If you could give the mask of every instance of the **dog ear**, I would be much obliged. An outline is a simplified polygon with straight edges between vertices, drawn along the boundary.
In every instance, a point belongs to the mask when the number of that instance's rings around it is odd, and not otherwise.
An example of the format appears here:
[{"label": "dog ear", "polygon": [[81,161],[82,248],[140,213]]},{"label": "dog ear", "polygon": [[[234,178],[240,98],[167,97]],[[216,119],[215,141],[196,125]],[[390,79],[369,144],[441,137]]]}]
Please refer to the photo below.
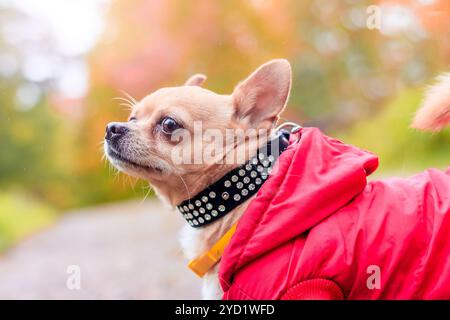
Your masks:
[{"label": "dog ear", "polygon": [[292,77],[291,67],[288,61],[284,59],[276,59],[268,62],[262,65],[247,78],[236,87],[232,95],[235,108],[235,116],[238,120],[247,122],[247,124],[254,126],[266,121],[271,125],[275,123],[279,115],[286,105],[290,92]]},{"label": "dog ear", "polygon": [[185,82],[184,86],[202,86],[204,82],[205,82],[207,78],[205,75],[201,74],[196,74],[192,76]]}]

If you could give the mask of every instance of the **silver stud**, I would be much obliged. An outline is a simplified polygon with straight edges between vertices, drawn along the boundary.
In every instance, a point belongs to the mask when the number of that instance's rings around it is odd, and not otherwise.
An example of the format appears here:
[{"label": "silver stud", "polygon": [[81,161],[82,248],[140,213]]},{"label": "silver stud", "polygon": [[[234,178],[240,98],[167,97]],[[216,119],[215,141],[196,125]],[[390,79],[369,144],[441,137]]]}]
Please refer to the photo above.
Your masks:
[{"label": "silver stud", "polygon": [[229,199],[229,193],[227,192],[223,192],[222,195],[222,199],[226,200]]},{"label": "silver stud", "polygon": [[213,208],[213,207],[211,203],[207,203],[206,206],[207,209],[210,210]]},{"label": "silver stud", "polygon": [[203,218],[201,217],[199,218],[198,219],[199,223],[204,223],[205,222]]},{"label": "silver stud", "polygon": [[212,216],[216,217],[218,214],[219,213],[215,210],[212,210],[211,212]]},{"label": "silver stud", "polygon": [[258,164],[258,159],[257,158],[253,158],[251,161],[254,165]]},{"label": "silver stud", "polygon": [[193,221],[194,225],[198,225],[199,224],[197,220],[195,218]]},{"label": "silver stud", "polygon": [[245,167],[246,170],[249,171],[252,169],[252,165],[250,164],[246,164]]},{"label": "silver stud", "polygon": [[243,183],[242,182],[238,182],[236,185],[237,188],[240,189],[243,187]]},{"label": "silver stud", "polygon": [[244,177],[243,180],[243,182],[247,184],[248,183],[250,182],[250,178],[248,177]]},{"label": "silver stud", "polygon": [[183,206],[184,211],[187,212],[189,210],[187,206]]},{"label": "silver stud", "polygon": [[263,180],[267,179],[268,175],[265,173],[264,172],[261,176],[261,177]]},{"label": "silver stud", "polygon": [[209,197],[213,199],[216,197],[216,193],[212,191],[209,193]]},{"label": "silver stud", "polygon": [[199,214],[197,210],[194,210],[193,213],[194,216],[198,216]]},{"label": "silver stud", "polygon": [[189,219],[188,218],[187,214],[183,214],[183,216],[185,219]]},{"label": "silver stud", "polygon": [[252,191],[253,190],[255,189],[255,185],[253,184],[249,184],[248,189]]},{"label": "silver stud", "polygon": [[192,226],[194,225],[193,221],[189,221],[188,223]]},{"label": "silver stud", "polygon": [[237,182],[238,181],[238,177],[235,175],[234,174],[231,178],[232,183],[233,182]]},{"label": "silver stud", "polygon": [[209,199],[205,196],[204,195],[201,199],[205,204],[208,200]]},{"label": "silver stud", "polygon": [[235,194],[233,198],[235,201],[239,201],[241,198],[242,197],[238,194]]},{"label": "silver stud", "polygon": [[267,172],[269,175],[272,171],[272,169],[270,166],[267,170]]},{"label": "silver stud", "polygon": [[201,205],[201,204],[200,200],[196,200],[195,203],[196,206],[200,207]]},{"label": "silver stud", "polygon": [[258,179],[255,179],[255,183],[258,185],[261,184],[262,180],[260,178],[256,178]]},{"label": "silver stud", "polygon": [[202,206],[200,209],[199,207],[199,211],[202,215],[203,214],[206,212],[204,208]]},{"label": "silver stud", "polygon": [[184,209],[181,207],[178,208],[181,213],[184,213]]},{"label": "silver stud", "polygon": [[188,215],[189,220],[190,219],[194,218],[193,217],[193,216],[190,212]]},{"label": "silver stud", "polygon": [[275,159],[273,155],[269,155],[268,158],[270,162],[273,162]]},{"label": "silver stud", "polygon": [[242,196],[247,196],[248,194],[248,190],[247,189],[243,189],[241,192]]},{"label": "silver stud", "polygon": [[253,179],[254,178],[257,176],[257,172],[255,171],[251,171],[250,175]]},{"label": "silver stud", "polygon": [[262,172],[263,171],[263,167],[259,165],[257,168],[258,173],[259,172]]},{"label": "silver stud", "polygon": [[224,212],[226,208],[225,207],[224,205],[221,205],[218,207],[219,211]]},{"label": "silver stud", "polygon": [[225,188],[226,187],[230,187],[231,186],[231,182],[228,180],[227,179],[224,183]]},{"label": "silver stud", "polygon": [[269,163],[270,162],[266,160],[265,159],[262,163],[264,167],[268,167]]},{"label": "silver stud", "polygon": [[240,169],[238,173],[239,173],[240,176],[244,176],[245,174],[245,170],[244,169]]},{"label": "silver stud", "polygon": [[208,214],[207,215],[206,213],[205,218],[208,222],[211,218],[212,217]]},{"label": "silver stud", "polygon": [[191,204],[187,205],[189,206],[189,209],[193,210],[194,208],[195,207]]},{"label": "silver stud", "polygon": [[259,153],[258,158],[261,160],[263,160],[265,156],[263,153]]}]

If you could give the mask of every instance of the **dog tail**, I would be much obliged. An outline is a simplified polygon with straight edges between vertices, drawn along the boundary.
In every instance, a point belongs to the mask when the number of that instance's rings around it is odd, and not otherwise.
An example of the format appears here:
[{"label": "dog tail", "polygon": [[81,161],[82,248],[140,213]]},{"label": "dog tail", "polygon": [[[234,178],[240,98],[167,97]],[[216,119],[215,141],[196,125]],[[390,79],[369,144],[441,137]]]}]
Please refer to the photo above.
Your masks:
[{"label": "dog tail", "polygon": [[436,84],[430,87],[426,94],[425,99],[421,107],[416,114],[411,126],[417,129],[427,131],[432,131],[436,132],[444,128],[450,124],[450,73],[447,73],[440,76]]}]

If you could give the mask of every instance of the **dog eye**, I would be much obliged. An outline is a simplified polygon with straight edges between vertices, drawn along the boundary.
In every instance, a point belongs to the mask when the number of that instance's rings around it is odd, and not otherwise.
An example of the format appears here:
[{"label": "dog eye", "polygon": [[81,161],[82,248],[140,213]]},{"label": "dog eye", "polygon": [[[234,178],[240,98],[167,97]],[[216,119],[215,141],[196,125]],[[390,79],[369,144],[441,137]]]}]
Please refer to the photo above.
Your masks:
[{"label": "dog eye", "polygon": [[166,134],[170,134],[181,127],[174,119],[169,117],[166,117],[162,120],[161,125],[162,131]]}]

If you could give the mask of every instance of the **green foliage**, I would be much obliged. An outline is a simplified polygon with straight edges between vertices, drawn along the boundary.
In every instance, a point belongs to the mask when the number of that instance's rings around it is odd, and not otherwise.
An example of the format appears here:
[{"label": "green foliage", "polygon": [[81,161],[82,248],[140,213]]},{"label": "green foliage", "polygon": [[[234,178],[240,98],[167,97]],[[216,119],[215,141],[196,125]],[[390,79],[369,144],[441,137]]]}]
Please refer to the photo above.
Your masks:
[{"label": "green foliage", "polygon": [[[102,38],[85,59],[89,69],[89,93],[78,101],[58,97],[54,79],[38,81],[28,78],[22,64],[29,55],[46,55],[47,46],[53,46],[45,36],[40,42],[46,50],[41,51],[29,44],[22,47],[7,40],[15,35],[0,35],[0,51],[17,57],[17,71],[13,74],[0,74],[0,190],[18,190],[59,209],[84,206],[131,197],[144,198],[149,191],[145,182],[135,183],[121,174],[117,179],[115,173],[102,158],[101,142],[107,122],[125,120],[129,111],[119,108],[120,102],[111,98],[121,96],[122,88],[138,99],[160,87],[178,85],[195,72],[203,72],[209,77],[205,88],[222,93],[231,93],[234,85],[262,63],[272,58],[287,58],[293,66],[293,83],[289,106],[282,118],[320,126],[326,130],[342,130],[337,134],[348,142],[376,152],[381,158],[381,171],[414,171],[431,166],[444,167],[449,164],[449,131],[438,134],[420,133],[408,128],[409,122],[421,99],[422,91],[408,90],[386,106],[397,88],[424,85],[448,66],[448,41],[442,41],[448,33],[448,28],[437,29],[417,28],[389,35],[353,23],[366,17],[366,8],[372,1],[318,1],[314,0],[260,1],[196,1],[172,0],[155,3],[145,0],[113,1]],[[16,94],[23,85],[31,83],[40,87],[42,96],[36,105],[27,108],[18,104]],[[11,10],[0,12],[0,26],[6,30],[21,18]],[[64,55],[53,47],[56,60],[65,60]],[[431,13],[423,11],[424,17]]]},{"label": "green foliage", "polygon": [[[0,148],[1,152],[0,163],[0,187],[19,185],[39,185],[48,175],[53,170],[51,158],[52,150],[51,145],[56,133],[55,121],[53,117],[46,106],[42,103],[31,110],[26,112],[16,109],[16,104],[11,94],[4,94],[0,96]],[[6,90],[3,92],[14,93],[16,89],[11,85],[5,86]]]},{"label": "green foliage", "polygon": [[420,132],[409,127],[411,120],[423,97],[423,90],[411,89],[403,92],[390,103],[379,113],[357,124],[348,130],[337,134],[343,141],[373,152],[379,156],[380,160],[379,174],[394,172],[401,174],[408,174],[431,167],[435,167],[443,169],[449,165],[450,155],[450,130],[447,129],[439,133],[430,133]]},{"label": "green foliage", "polygon": [[55,220],[55,211],[48,206],[41,203],[28,196],[9,192],[8,193],[0,192],[0,251],[16,243],[25,237],[42,228],[50,225]]}]

